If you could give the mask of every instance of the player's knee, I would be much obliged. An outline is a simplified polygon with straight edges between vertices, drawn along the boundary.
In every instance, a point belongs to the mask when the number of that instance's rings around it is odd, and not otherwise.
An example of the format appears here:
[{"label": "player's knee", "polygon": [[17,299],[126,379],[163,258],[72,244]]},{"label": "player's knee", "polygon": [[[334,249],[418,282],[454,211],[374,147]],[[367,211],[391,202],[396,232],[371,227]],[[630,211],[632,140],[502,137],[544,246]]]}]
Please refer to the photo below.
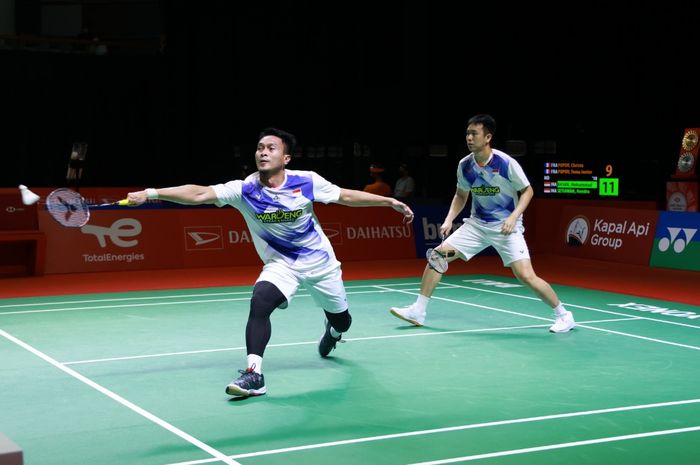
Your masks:
[{"label": "player's knee", "polygon": [[528,272],[524,273],[516,274],[516,278],[522,283],[529,287],[534,287],[537,283],[539,279],[534,272]]},{"label": "player's knee", "polygon": [[342,312],[338,313],[332,313],[324,310],[326,317],[330,323],[333,328],[337,331],[341,333],[346,332],[350,328],[352,321],[352,317],[347,309]]},{"label": "player's knee", "polygon": [[261,317],[266,318],[280,305],[286,301],[285,297],[279,289],[272,283],[265,281],[261,281],[255,284],[250,304],[250,318],[257,318]]}]

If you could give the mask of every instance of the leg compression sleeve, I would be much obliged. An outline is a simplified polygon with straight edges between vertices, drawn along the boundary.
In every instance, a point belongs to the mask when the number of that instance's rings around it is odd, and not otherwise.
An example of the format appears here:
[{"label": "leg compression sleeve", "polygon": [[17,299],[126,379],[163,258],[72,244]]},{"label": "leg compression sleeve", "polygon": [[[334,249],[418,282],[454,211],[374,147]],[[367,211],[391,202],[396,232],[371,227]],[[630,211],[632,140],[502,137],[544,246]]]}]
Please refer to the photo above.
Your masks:
[{"label": "leg compression sleeve", "polygon": [[271,336],[271,328],[270,315],[277,307],[286,301],[285,297],[279,289],[272,283],[265,281],[261,281],[255,284],[251,300],[249,316],[246,328],[246,339],[247,353],[262,356]]},{"label": "leg compression sleeve", "polygon": [[350,327],[352,322],[352,318],[347,309],[345,311],[338,313],[331,313],[324,310],[326,317],[330,323],[333,328],[340,333],[346,332]]}]

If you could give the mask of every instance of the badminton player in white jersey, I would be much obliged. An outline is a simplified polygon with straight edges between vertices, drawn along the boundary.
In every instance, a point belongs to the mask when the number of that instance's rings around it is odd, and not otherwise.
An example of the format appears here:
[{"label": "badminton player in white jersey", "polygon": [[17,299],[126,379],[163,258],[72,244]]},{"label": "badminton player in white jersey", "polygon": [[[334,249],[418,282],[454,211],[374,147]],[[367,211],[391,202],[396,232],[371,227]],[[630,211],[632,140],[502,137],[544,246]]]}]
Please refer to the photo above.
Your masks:
[{"label": "badminton player in white jersey", "polygon": [[263,395],[266,391],[262,368],[263,355],[271,336],[270,316],[275,309],[287,307],[302,284],[325,313],[325,329],[318,346],[320,357],[327,357],[350,326],[351,320],[342,279],[341,266],[313,211],[313,202],[334,203],[351,206],[383,206],[390,207],[402,214],[404,223],[411,223],[414,214],[407,205],[395,199],[355,190],[343,189],[311,171],[298,171],[285,169],[297,144],[295,136],[279,129],[268,128],[260,134],[255,156],[257,171],[244,179],[210,186],[189,185],[132,192],[127,197],[130,205],[141,205],[149,199],[159,199],[182,204],[214,204],[221,207],[229,204],[241,212],[248,226],[256,249],[264,265],[254,287],[246,329],[247,369],[239,371],[241,375],[226,387],[226,393],[235,396]]},{"label": "badminton player in white jersey", "polygon": [[[527,178],[517,161],[505,153],[492,148],[490,144],[496,129],[496,122],[489,114],[473,116],[468,122],[466,140],[470,153],[459,162],[457,172],[457,188],[446,217],[439,230],[441,237],[447,237],[436,250],[449,262],[459,258],[467,261],[488,246],[493,246],[499,254],[505,266],[509,266],[517,279],[535,292],[540,299],[553,308],[555,321],[549,330],[556,333],[567,332],[576,326],[572,313],[566,310],[550,285],[534,273],[524,235],[522,215],[534,194]],[[413,304],[403,307],[391,307],[391,314],[416,326],[421,326],[425,323],[427,305],[443,274],[428,263],[424,269],[419,296]],[[448,237],[454,220],[466,205],[470,192],[472,196],[471,214],[455,232]]]}]

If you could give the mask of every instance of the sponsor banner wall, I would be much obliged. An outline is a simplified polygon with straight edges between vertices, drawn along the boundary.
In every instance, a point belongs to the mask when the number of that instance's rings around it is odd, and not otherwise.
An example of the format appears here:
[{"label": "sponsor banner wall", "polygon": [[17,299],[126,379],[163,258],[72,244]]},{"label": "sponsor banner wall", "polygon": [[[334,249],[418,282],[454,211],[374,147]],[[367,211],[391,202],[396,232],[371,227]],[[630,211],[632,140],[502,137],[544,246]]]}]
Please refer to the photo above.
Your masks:
[{"label": "sponsor banner wall", "polygon": [[655,232],[655,228],[659,212],[633,209],[603,208],[568,206],[563,208],[560,225],[557,231],[557,239],[554,244],[554,251],[561,254],[575,257],[644,265],[648,264]]},{"label": "sponsor banner wall", "polygon": [[648,201],[595,200],[591,199],[566,199],[534,198],[524,213],[524,217],[526,230],[525,234],[531,253],[543,252],[552,253],[554,244],[559,244],[561,240],[560,223],[564,214],[564,209],[570,207],[577,207],[629,209],[637,209],[655,211],[659,209],[656,202]]},{"label": "sponsor banner wall", "polygon": [[125,208],[115,210],[91,211],[90,222],[81,228],[71,228],[60,225],[44,210],[39,211],[39,227],[47,236],[45,273],[61,273],[136,270],[162,268],[176,268],[182,266],[182,237],[175,232],[179,229],[178,217],[168,210],[142,210]]},{"label": "sponsor banner wall", "polygon": [[[158,208],[161,203],[157,202],[140,208],[125,208],[93,209],[89,223],[81,228],[67,228],[56,223],[44,209],[39,211],[39,227],[47,235],[46,273],[59,273],[156,269],[261,264],[244,220],[238,211],[229,207],[219,208],[210,206],[173,208],[173,204],[163,203],[168,208]],[[392,209],[371,207],[355,208],[337,205],[316,204],[315,210],[321,224],[334,247],[340,261],[414,258],[416,254],[412,225],[404,225],[400,214]]]},{"label": "sponsor banner wall", "polygon": [[700,213],[660,212],[652,249],[650,264],[652,266],[673,268],[700,271]]},{"label": "sponsor banner wall", "polygon": [[339,260],[371,260],[415,258],[415,248],[413,242],[413,226],[403,224],[403,216],[391,208],[383,207],[349,207],[333,204],[327,205],[317,203],[314,207],[316,215],[333,246]]}]

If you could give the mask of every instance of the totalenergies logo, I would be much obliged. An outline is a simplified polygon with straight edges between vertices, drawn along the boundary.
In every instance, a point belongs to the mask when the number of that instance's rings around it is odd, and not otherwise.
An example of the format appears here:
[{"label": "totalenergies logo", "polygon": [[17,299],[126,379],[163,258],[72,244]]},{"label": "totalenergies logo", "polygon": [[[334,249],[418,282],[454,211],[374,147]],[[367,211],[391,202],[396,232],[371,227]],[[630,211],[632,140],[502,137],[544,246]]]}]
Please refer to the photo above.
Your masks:
[{"label": "totalenergies logo", "polygon": [[142,230],[142,224],[137,220],[133,218],[123,218],[116,221],[109,227],[100,226],[89,224],[82,227],[81,230],[84,234],[91,234],[95,236],[101,248],[107,247],[107,237],[116,247],[129,248],[138,245],[138,239],[124,239],[138,236]]}]

